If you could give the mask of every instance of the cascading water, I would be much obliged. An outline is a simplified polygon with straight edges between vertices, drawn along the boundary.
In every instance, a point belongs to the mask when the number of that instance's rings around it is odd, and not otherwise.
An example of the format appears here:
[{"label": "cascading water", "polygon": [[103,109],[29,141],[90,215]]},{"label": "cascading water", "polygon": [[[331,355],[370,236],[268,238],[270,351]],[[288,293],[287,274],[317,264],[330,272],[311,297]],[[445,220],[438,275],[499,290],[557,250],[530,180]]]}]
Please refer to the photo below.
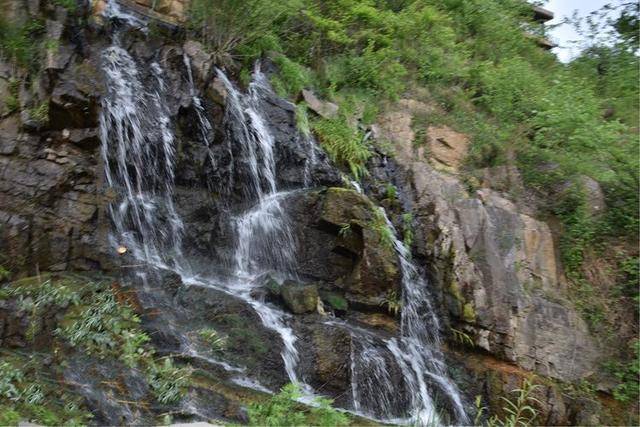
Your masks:
[{"label": "cascading water", "polygon": [[400,336],[387,341],[387,346],[395,358],[403,373],[403,377],[408,388],[411,400],[411,418],[413,422],[421,424],[432,424],[440,422],[440,417],[434,404],[430,391],[434,388],[449,399],[459,423],[463,424],[468,421],[459,391],[448,377],[443,356],[440,349],[439,322],[431,303],[427,283],[410,260],[410,253],[402,241],[398,239],[395,229],[382,208],[378,208],[384,216],[387,225],[393,232],[393,244],[399,259],[402,275],[402,303]]},{"label": "cascading water", "polygon": [[176,211],[173,199],[175,156],[174,138],[169,117],[162,104],[164,86],[158,64],[151,67],[154,72],[156,84],[149,90],[142,85],[140,73],[135,62],[128,52],[116,43],[105,50],[102,56],[102,65],[107,85],[107,92],[103,98],[100,119],[100,134],[107,184],[121,196],[121,201],[110,205],[110,215],[116,231],[110,238],[113,246],[120,246],[131,252],[136,258],[155,265],[175,266],[178,259],[184,266],[180,250],[184,224]]},{"label": "cascading water", "polygon": [[[181,250],[184,226],[174,204],[176,147],[170,118],[163,101],[167,97],[162,67],[157,63],[150,63],[146,80],[135,61],[116,41],[101,55],[107,86],[100,118],[100,133],[107,184],[117,192],[121,199],[109,207],[115,230],[110,239],[113,247],[123,246],[137,259],[152,266],[178,272],[186,285],[212,287],[247,303],[256,311],[265,327],[276,332],[283,342],[282,357],[289,381],[300,385],[311,394],[298,372],[299,353],[296,347],[297,336],[287,322],[290,316],[251,295],[258,278],[267,273],[283,278],[296,276],[296,243],[288,225],[285,202],[293,191],[278,191],[275,158],[275,141],[262,114],[261,104],[272,91],[258,65],[246,94],[239,91],[221,70],[216,71],[227,92],[224,123],[231,142],[241,153],[233,158],[232,167],[245,173],[242,183],[244,211],[230,218],[236,241],[229,279],[212,278],[193,274]],[[394,242],[402,273],[403,304],[399,337],[383,339],[345,323],[335,326],[348,328],[354,337],[351,358],[353,411],[369,417],[392,422],[424,425],[441,422],[432,395],[446,396],[459,424],[467,421],[460,394],[447,376],[443,356],[439,347],[438,320],[431,306],[426,283],[410,260],[409,250],[395,237]],[[189,59],[183,56],[189,88],[203,143],[210,149],[211,126],[194,85]],[[225,370],[239,374],[234,380],[238,384],[266,391],[260,383],[244,375],[244,369],[210,357],[207,362],[222,366]],[[305,168],[305,187],[311,184],[311,168],[317,160],[316,147],[311,138],[304,138],[308,153]],[[182,351],[194,357],[203,357],[185,340]],[[131,25],[141,25],[137,18],[124,14],[120,20]],[[110,16],[118,18],[119,8],[108,8]],[[401,374],[401,378],[392,378],[393,369]]]},{"label": "cascading water", "polygon": [[260,113],[261,96],[271,90],[257,64],[247,95],[242,95],[221,70],[217,70],[217,74],[224,84],[227,91],[227,107],[225,120],[229,121],[229,128],[233,130],[236,142],[240,144],[244,159],[248,163],[249,177],[249,187],[247,194],[257,200],[256,204],[234,219],[236,234],[236,248],[234,256],[235,276],[241,280],[235,288],[243,292],[266,326],[278,332],[284,343],[282,355],[286,371],[291,382],[301,384],[296,371],[299,355],[295,345],[296,338],[292,329],[286,326],[285,314],[259,301],[248,297],[248,283],[254,280],[261,274],[266,272],[288,275],[293,274],[295,263],[295,242],[287,223],[287,217],[281,203],[290,192],[277,192],[274,151],[274,141]]},{"label": "cascading water", "polygon": [[[102,56],[102,64],[106,79],[107,93],[103,100],[100,118],[100,133],[107,184],[121,196],[121,201],[110,205],[110,214],[115,230],[110,239],[113,247],[124,247],[137,259],[157,268],[170,269],[181,275],[185,284],[214,287],[244,300],[253,307],[266,327],[275,331],[281,336],[284,347],[282,354],[287,374],[292,382],[300,383],[295,369],[299,358],[295,345],[296,337],[285,323],[285,314],[253,298],[249,279],[256,277],[252,258],[265,259],[276,253],[270,266],[277,271],[288,271],[293,261],[293,240],[286,227],[280,200],[286,193],[276,193],[273,139],[256,108],[261,91],[269,90],[264,77],[257,68],[248,97],[240,94],[220,71],[229,91],[227,120],[242,131],[236,138],[246,152],[253,180],[248,193],[258,197],[258,205],[235,219],[239,245],[235,258],[237,262],[235,276],[239,279],[220,284],[219,280],[194,276],[182,254],[183,223],[175,208],[174,193],[175,142],[169,117],[163,106],[164,86],[161,67],[155,62],[149,67],[156,80],[151,88],[143,87],[141,72],[131,55],[119,45],[116,32],[114,45],[106,49]],[[115,6],[107,8],[110,17],[138,25],[140,21],[121,11],[114,1]],[[193,91],[192,96],[200,121],[203,138],[207,136],[209,123],[204,116],[201,104]],[[185,60],[185,65],[190,72],[190,64]],[[193,89],[193,82],[189,77],[189,84]]]}]

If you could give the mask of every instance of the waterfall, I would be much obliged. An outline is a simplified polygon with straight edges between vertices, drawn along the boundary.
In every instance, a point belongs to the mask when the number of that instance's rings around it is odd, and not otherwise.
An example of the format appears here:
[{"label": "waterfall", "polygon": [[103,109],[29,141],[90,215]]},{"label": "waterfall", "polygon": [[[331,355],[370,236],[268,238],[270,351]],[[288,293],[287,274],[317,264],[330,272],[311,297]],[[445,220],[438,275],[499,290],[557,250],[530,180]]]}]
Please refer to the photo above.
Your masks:
[{"label": "waterfall", "polygon": [[295,244],[282,203],[290,192],[277,192],[274,150],[275,142],[260,112],[263,95],[271,92],[264,75],[257,64],[253,74],[253,78],[246,95],[240,93],[221,70],[216,70],[227,91],[227,106],[225,119],[236,143],[241,145],[242,158],[248,166],[249,182],[247,197],[257,201],[256,205],[234,218],[237,241],[236,251],[234,256],[236,275],[249,278],[265,272],[274,272],[293,275],[295,268]]},{"label": "waterfall", "polygon": [[[262,111],[265,100],[273,93],[266,77],[257,64],[246,92],[239,90],[220,69],[216,71],[227,92],[224,124],[229,142],[238,152],[233,155],[232,167],[238,182],[228,188],[240,188],[242,193],[234,215],[230,215],[229,224],[236,234],[230,276],[224,278],[193,274],[182,251],[184,225],[175,205],[176,142],[169,113],[165,107],[167,96],[163,69],[158,63],[138,64],[118,42],[116,33],[113,45],[105,49],[101,58],[107,88],[100,113],[100,134],[106,181],[119,197],[108,208],[114,228],[109,240],[113,248],[123,247],[137,259],[150,266],[173,271],[181,275],[184,285],[211,287],[241,300],[252,307],[265,327],[277,333],[282,342],[281,355],[288,380],[301,386],[309,396],[313,392],[297,369],[301,355],[296,346],[298,339],[289,324],[291,316],[255,297],[252,292],[266,273],[282,278],[296,278],[296,242],[288,223],[286,201],[294,192],[278,190],[276,171],[276,143]],[[459,392],[447,375],[439,340],[439,323],[428,294],[428,285],[411,261],[409,251],[392,231],[402,275],[402,303],[400,332],[396,338],[382,338],[344,322],[337,322],[335,326],[347,328],[352,335],[351,364],[351,394],[354,412],[386,422],[424,425],[442,423],[433,396],[443,396],[455,414],[457,423],[464,424],[467,420]],[[187,74],[187,81],[203,144],[207,145],[212,163],[211,140],[212,127],[194,85],[189,58],[185,55],[183,59]],[[181,349],[186,354],[223,367],[226,371],[238,373],[233,382],[268,392],[257,380],[245,376],[244,369],[199,354],[186,337]],[[318,149],[311,138],[305,137],[305,187],[312,184],[311,173]],[[108,15],[131,25],[141,25],[137,18],[122,13],[115,2],[109,1]],[[357,182],[351,182],[358,192],[362,192]]]},{"label": "waterfall", "polygon": [[[229,94],[225,120],[231,128],[238,130],[233,136],[244,152],[244,160],[248,160],[252,180],[248,186],[247,197],[257,197],[258,204],[233,219],[237,233],[236,278],[222,283],[220,279],[194,276],[182,254],[183,223],[174,205],[176,147],[170,119],[164,107],[165,87],[162,70],[159,64],[151,63],[149,69],[154,78],[150,88],[142,84],[142,74],[137,64],[127,51],[118,45],[118,32],[113,44],[102,53],[102,67],[106,80],[107,92],[103,99],[100,117],[100,136],[107,183],[122,199],[109,205],[109,212],[115,230],[109,238],[113,249],[123,247],[136,258],[151,266],[176,271],[187,285],[213,287],[243,300],[252,306],[266,327],[278,333],[283,343],[282,357],[289,380],[304,387],[296,372],[299,357],[295,344],[296,338],[292,329],[286,326],[287,315],[251,297],[252,281],[257,277],[258,267],[284,272],[290,271],[293,260],[293,239],[286,225],[286,216],[280,204],[286,193],[276,192],[274,142],[260,113],[259,103],[264,93],[271,90],[258,67],[248,94],[241,94],[222,72],[218,72],[225,83]],[[201,129],[201,134],[206,143],[210,125],[193,87],[192,77],[188,74],[188,82]],[[132,24],[131,16],[121,11],[115,2],[110,1],[107,16]],[[259,266],[252,261],[255,256],[260,260],[273,260]],[[184,352],[193,355],[193,349],[185,342]],[[191,69],[189,61],[183,57],[188,73]]]},{"label": "waterfall", "polygon": [[[110,237],[111,245],[131,252],[135,258],[163,267],[175,266],[177,261],[183,263],[180,249],[183,230],[183,223],[176,211],[173,199],[175,159],[175,143],[170,120],[162,102],[164,86],[161,73],[155,73],[155,84],[148,88],[142,86],[140,73],[135,62],[125,49],[115,44],[103,51],[101,62],[106,81],[107,91],[103,98],[100,119],[100,132],[102,156],[104,160],[106,181],[109,187],[115,190],[122,199],[117,203],[112,203],[109,208],[115,231]],[[158,70],[160,65],[154,64],[151,70]]]},{"label": "waterfall", "polygon": [[411,398],[411,409],[413,422],[426,425],[441,422],[431,397],[429,382],[448,398],[456,414],[457,422],[463,424],[468,421],[459,391],[453,382],[448,377],[443,355],[440,349],[439,323],[428,293],[428,285],[410,259],[410,253],[404,243],[398,239],[396,231],[383,208],[379,208],[384,217],[387,225],[393,232],[393,244],[399,259],[402,276],[402,299],[400,335],[387,341],[387,345],[403,372],[405,381],[408,386]]},{"label": "waterfall", "polygon": [[[249,172],[249,190],[246,195],[257,201],[255,205],[233,219],[236,232],[236,249],[234,254],[235,276],[241,279],[240,288],[247,287],[246,280],[252,280],[266,272],[287,275],[293,275],[295,264],[295,244],[282,203],[291,192],[277,192],[274,140],[261,114],[260,104],[263,96],[271,93],[271,89],[258,63],[256,65],[247,94],[241,94],[221,70],[216,70],[227,91],[227,100],[225,120],[234,137],[236,143],[240,144],[243,158],[247,163]],[[289,381],[307,388],[300,380],[296,371],[299,355],[295,345],[297,339],[292,329],[286,326],[285,314],[255,299],[248,299],[250,303],[259,315],[264,325],[279,333],[284,345],[282,355]]]}]

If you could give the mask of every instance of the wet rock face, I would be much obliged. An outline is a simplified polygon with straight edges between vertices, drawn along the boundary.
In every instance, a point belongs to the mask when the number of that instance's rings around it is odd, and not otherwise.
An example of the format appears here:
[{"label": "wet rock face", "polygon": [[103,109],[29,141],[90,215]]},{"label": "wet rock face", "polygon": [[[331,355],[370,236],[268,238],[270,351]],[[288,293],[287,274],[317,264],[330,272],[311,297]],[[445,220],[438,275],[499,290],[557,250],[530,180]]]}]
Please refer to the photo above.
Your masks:
[{"label": "wet rock face", "polygon": [[30,135],[20,129],[12,116],[0,122],[0,143],[5,149],[0,156],[0,231],[1,263],[14,272],[34,273],[36,268],[43,270],[62,270],[70,268],[96,268],[100,258],[99,227],[99,208],[102,204],[97,185],[97,161],[91,152],[85,151],[63,137],[61,133],[53,132],[50,137]]},{"label": "wet rock face", "polygon": [[310,280],[323,282],[327,287],[347,294],[347,299],[378,309],[383,298],[389,290],[396,289],[400,279],[399,267],[397,257],[393,249],[383,243],[378,231],[371,228],[374,219],[373,204],[367,197],[352,190],[341,188],[330,188],[324,191],[311,191],[298,193],[288,199],[288,213],[297,241],[297,261],[299,274]]},{"label": "wet rock face", "polygon": [[[526,214],[512,202],[496,191],[484,188],[470,195],[457,176],[433,168],[412,146],[413,134],[410,120],[393,121],[382,119],[378,129],[379,135],[395,142],[397,163],[406,171],[405,189],[411,189],[414,217],[417,221],[415,248],[419,255],[424,257],[440,286],[445,305],[457,327],[472,335],[477,346],[503,359],[535,372],[565,381],[574,381],[588,376],[598,370],[599,348],[573,306],[567,299],[565,286],[559,274],[553,238],[547,225]],[[412,117],[412,110],[405,108],[392,117]],[[500,175],[509,180],[514,174],[506,172]],[[485,171],[486,180],[492,177]]]}]

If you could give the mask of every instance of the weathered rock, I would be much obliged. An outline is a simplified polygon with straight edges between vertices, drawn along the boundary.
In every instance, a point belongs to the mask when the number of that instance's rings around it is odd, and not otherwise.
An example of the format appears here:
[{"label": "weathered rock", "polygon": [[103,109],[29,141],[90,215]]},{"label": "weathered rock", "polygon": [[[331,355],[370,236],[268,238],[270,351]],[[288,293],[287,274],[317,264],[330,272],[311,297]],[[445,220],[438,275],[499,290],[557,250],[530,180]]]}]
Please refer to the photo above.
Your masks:
[{"label": "weathered rock", "polygon": [[304,100],[309,108],[320,116],[327,119],[331,119],[337,117],[339,107],[335,104],[327,101],[323,101],[318,98],[313,92],[309,90],[303,89],[302,94]]},{"label": "weathered rock", "polygon": [[605,211],[606,207],[604,192],[598,182],[592,178],[585,175],[581,177],[581,182],[586,200],[586,206],[589,213],[592,217],[600,216]]},{"label": "weathered rock", "polygon": [[71,59],[72,53],[71,47],[61,42],[64,29],[64,24],[62,21],[46,20],[46,34],[47,38],[46,49],[46,54],[44,68],[46,70],[61,70],[65,68]]},{"label": "weathered rock", "polygon": [[193,76],[200,85],[203,85],[208,82],[211,72],[213,63],[212,60],[212,55],[207,53],[203,45],[197,41],[189,40],[183,44],[183,49],[190,59],[191,67],[193,72]]},{"label": "weathered rock", "polygon": [[364,243],[362,255],[360,261],[357,265],[353,275],[350,280],[349,292],[355,294],[365,295],[372,298],[370,301],[375,305],[379,305],[380,301],[376,298],[382,297],[390,291],[397,288],[401,278],[396,254],[393,247],[389,246],[382,241],[378,232],[368,227],[363,229],[363,239]]},{"label": "weathered rock", "polygon": [[287,279],[281,286],[281,294],[284,301],[287,306],[294,314],[299,314],[315,312],[317,307],[318,299],[319,298],[317,288],[315,284],[301,284]]},{"label": "weathered rock", "polygon": [[395,144],[397,162],[407,171],[406,187],[413,189],[414,216],[417,221],[414,240],[418,254],[426,259],[437,283],[442,284],[445,303],[454,319],[470,328],[477,344],[494,355],[544,375],[566,381],[572,381],[587,377],[597,371],[600,352],[586,325],[566,297],[566,290],[559,275],[552,235],[547,225],[521,212],[514,203],[492,190],[482,188],[473,198],[458,178],[438,171],[428,164],[422,153],[414,151],[409,110],[401,110],[399,122],[382,121],[379,125],[380,134]]},{"label": "weathered rock", "polygon": [[207,96],[213,101],[221,105],[225,105],[226,100],[227,96],[227,91],[223,83],[219,77],[215,77],[212,81],[207,87],[206,92]]},{"label": "weathered rock", "polygon": [[441,167],[445,170],[453,172],[457,172],[462,164],[467,153],[469,141],[467,136],[448,127],[444,126],[439,127],[435,126],[429,126],[426,132],[427,145],[429,152],[429,158],[434,166]]},{"label": "weathered rock", "polygon": [[62,73],[53,90],[49,111],[49,120],[51,128],[60,130],[66,128],[95,128],[98,124],[98,106],[97,102],[102,90],[102,80],[95,66],[90,61],[86,60],[84,62],[72,65]]},{"label": "weathered rock", "polygon": [[347,331],[327,325],[319,325],[312,329],[311,337],[315,359],[314,373],[313,378],[315,384],[321,387],[334,395],[339,395],[350,389],[350,365],[351,337]]}]

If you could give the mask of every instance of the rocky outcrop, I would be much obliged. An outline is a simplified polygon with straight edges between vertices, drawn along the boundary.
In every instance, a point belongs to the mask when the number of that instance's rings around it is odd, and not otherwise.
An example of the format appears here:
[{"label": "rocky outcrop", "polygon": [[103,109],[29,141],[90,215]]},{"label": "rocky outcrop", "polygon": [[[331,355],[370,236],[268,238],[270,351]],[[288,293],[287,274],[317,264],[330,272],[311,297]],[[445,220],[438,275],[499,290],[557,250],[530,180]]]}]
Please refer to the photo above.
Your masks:
[{"label": "rocky outcrop", "polygon": [[547,225],[521,212],[513,202],[491,189],[483,188],[470,195],[458,176],[434,169],[420,150],[413,150],[412,110],[406,108],[390,113],[401,120],[395,121],[383,118],[379,126],[379,135],[394,143],[397,163],[406,171],[406,187],[413,195],[413,212],[417,223],[415,249],[428,263],[439,283],[445,304],[456,326],[472,336],[476,346],[501,358],[543,375],[569,382],[586,378],[597,372],[600,352],[586,325],[567,298],[566,290],[557,265],[553,237]]},{"label": "rocky outcrop", "polygon": [[320,116],[326,119],[332,119],[337,117],[339,108],[336,104],[327,101],[323,101],[318,98],[312,91],[304,89],[306,90],[302,90],[302,95],[304,100],[309,108]]},{"label": "rocky outcrop", "polygon": [[462,165],[467,153],[469,144],[468,137],[461,133],[455,131],[448,127],[429,126],[426,131],[426,148],[428,151],[428,157],[430,161],[435,167],[450,171],[458,171]]},{"label": "rocky outcrop", "polygon": [[345,294],[348,301],[378,309],[386,294],[399,286],[400,275],[397,256],[393,248],[384,243],[379,230],[375,228],[376,216],[372,202],[365,196],[352,190],[333,187],[323,191],[312,191],[289,198],[289,212],[298,242],[298,251],[297,260],[300,273],[309,280],[323,282],[329,290],[337,290]]}]

